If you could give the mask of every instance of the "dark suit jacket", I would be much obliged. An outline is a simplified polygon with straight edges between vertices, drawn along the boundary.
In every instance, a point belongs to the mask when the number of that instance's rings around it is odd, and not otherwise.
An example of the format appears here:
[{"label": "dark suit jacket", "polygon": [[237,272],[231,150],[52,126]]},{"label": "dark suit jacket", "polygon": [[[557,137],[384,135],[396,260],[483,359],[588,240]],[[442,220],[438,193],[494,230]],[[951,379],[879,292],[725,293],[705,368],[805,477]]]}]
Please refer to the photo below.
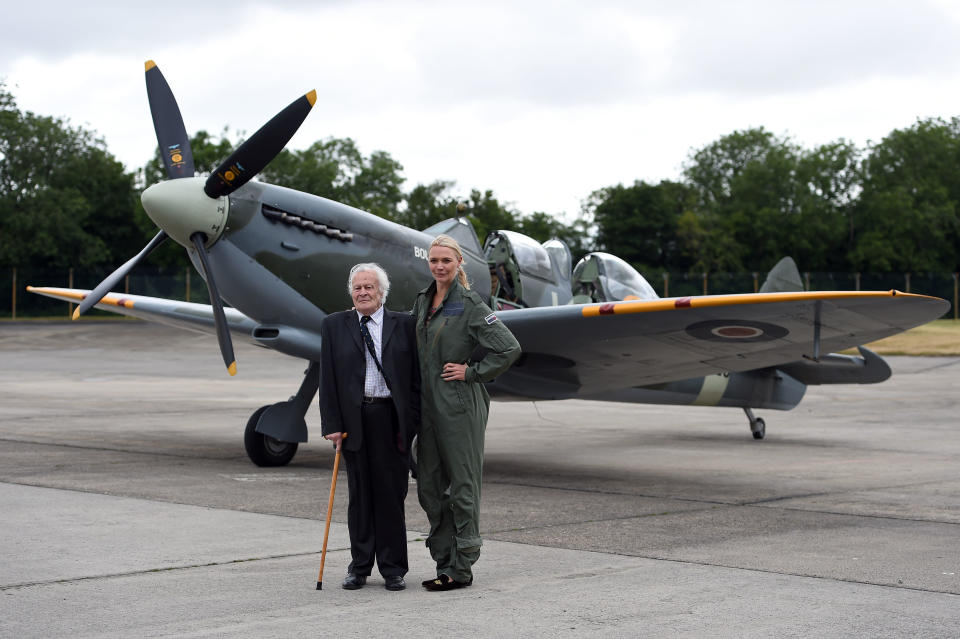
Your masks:
[{"label": "dark suit jacket", "polygon": [[[345,450],[358,451],[362,444],[361,411],[365,372],[365,347],[362,340],[357,311],[350,310],[331,314],[324,319],[321,325],[321,373],[319,402],[322,422],[321,431],[323,435],[345,431],[349,436],[342,442]],[[420,420],[420,376],[415,333],[415,320],[411,314],[384,309],[381,343],[382,356],[381,363],[385,376],[389,383],[398,419],[398,449],[402,452],[409,451],[412,440],[419,430]]]}]

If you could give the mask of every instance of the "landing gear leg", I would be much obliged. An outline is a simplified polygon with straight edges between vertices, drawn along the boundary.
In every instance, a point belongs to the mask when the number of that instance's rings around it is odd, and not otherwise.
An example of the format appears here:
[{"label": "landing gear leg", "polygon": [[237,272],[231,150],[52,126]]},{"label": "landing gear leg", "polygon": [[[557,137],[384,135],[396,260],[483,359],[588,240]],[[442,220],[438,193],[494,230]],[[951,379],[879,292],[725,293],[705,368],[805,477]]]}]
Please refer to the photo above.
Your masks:
[{"label": "landing gear leg", "polygon": [[761,440],[765,437],[765,423],[763,419],[755,416],[751,408],[745,407],[744,411],[748,419],[751,432],[754,439]]},{"label": "landing gear leg", "polygon": [[244,445],[249,458],[258,466],[284,466],[291,460],[297,451],[298,443],[307,441],[307,429],[304,417],[319,387],[319,363],[311,362],[298,392],[287,401],[261,407],[250,417],[245,430]]}]

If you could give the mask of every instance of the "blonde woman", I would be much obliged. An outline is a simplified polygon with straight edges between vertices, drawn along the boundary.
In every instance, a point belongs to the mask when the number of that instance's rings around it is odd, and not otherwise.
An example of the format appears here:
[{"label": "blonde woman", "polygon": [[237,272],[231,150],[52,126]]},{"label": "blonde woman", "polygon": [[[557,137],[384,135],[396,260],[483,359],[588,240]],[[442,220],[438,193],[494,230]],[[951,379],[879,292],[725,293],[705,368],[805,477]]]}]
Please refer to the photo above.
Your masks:
[{"label": "blonde woman", "polygon": [[[519,343],[479,295],[470,289],[463,267],[463,256],[456,239],[440,234],[432,243],[427,257],[434,283],[419,293],[413,308],[421,373],[421,428],[418,440],[418,497],[429,519],[430,531],[426,543],[436,564],[437,577],[423,582],[425,589],[437,591],[453,590],[471,585],[473,581],[472,566],[480,555],[479,513],[485,430],[490,397],[483,385],[505,371],[521,354]],[[479,361],[468,360],[479,345],[487,351]]]}]

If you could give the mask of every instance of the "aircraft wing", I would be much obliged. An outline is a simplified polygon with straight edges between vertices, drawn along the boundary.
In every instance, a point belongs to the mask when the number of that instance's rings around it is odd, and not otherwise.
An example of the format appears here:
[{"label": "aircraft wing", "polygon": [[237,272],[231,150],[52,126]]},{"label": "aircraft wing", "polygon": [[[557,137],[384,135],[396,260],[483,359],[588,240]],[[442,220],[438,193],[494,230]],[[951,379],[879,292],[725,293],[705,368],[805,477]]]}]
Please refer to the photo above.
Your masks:
[{"label": "aircraft wing", "polygon": [[[189,330],[216,335],[212,306],[208,305],[146,296],[113,293],[109,293],[96,305],[98,309]],[[225,307],[224,312],[229,329],[232,335],[249,343],[279,351],[288,355],[319,362],[321,341],[319,330],[313,331],[288,325],[274,324],[262,324],[233,308]],[[90,291],[79,289],[28,286],[26,291],[69,302],[79,303]]]},{"label": "aircraft wing", "polygon": [[[109,293],[94,307],[102,310],[208,334],[216,335],[212,307],[208,305],[160,298],[125,294]],[[90,290],[47,287],[34,287],[28,286],[26,291],[67,302],[79,303],[89,294]],[[239,337],[249,337],[258,323],[235,309],[227,307],[224,310],[230,330]]]},{"label": "aircraft wing", "polygon": [[687,379],[725,372],[738,372],[786,364],[875,341],[936,319],[949,310],[949,302],[935,297],[890,291],[882,292],[807,292],[724,295],[518,309],[497,314],[518,339],[525,354],[511,372],[533,381],[574,389],[581,395]]}]

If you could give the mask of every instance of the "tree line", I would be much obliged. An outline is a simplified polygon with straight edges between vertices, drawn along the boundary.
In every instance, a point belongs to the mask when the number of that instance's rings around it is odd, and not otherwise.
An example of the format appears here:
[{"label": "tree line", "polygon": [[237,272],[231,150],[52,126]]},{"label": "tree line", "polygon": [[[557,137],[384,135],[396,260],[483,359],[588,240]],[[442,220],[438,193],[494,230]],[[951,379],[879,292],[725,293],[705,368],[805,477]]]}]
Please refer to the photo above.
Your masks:
[{"label": "tree line", "polygon": [[[569,243],[575,259],[592,250],[613,252],[643,271],[660,270],[676,272],[765,271],[783,256],[791,254],[803,270],[822,272],[956,272],[960,267],[960,119],[925,119],[861,148],[843,139],[810,149],[761,128],[736,131],[688,154],[680,179],[607,186],[587,195],[576,218],[568,223],[539,210],[527,215],[498,200],[492,189],[459,190],[453,181],[439,180],[404,190],[403,165],[384,150],[364,155],[351,138],[318,140],[304,150],[285,150],[260,174],[262,180],[333,199],[420,230],[455,214],[460,203],[482,240],[491,229],[515,230],[542,241],[555,236]],[[137,253],[157,230],[139,205],[139,191],[165,177],[159,150],[142,168],[129,173],[110,153],[101,137],[61,119],[20,110],[13,96],[0,81],[0,267],[112,268]],[[217,135],[199,130],[190,141],[199,174],[210,173],[239,143],[226,128]],[[149,259],[157,265],[187,266],[186,253],[169,243]]]},{"label": "tree line", "polygon": [[879,142],[860,148],[844,139],[807,150],[789,139],[759,128],[734,132],[690,154],[684,166],[682,181],[611,186],[592,193],[586,207],[597,227],[596,243],[636,264],[680,272],[765,271],[785,255],[791,255],[804,270],[822,272],[956,272],[960,266],[960,118],[938,119],[920,120],[907,129],[895,130]]}]

